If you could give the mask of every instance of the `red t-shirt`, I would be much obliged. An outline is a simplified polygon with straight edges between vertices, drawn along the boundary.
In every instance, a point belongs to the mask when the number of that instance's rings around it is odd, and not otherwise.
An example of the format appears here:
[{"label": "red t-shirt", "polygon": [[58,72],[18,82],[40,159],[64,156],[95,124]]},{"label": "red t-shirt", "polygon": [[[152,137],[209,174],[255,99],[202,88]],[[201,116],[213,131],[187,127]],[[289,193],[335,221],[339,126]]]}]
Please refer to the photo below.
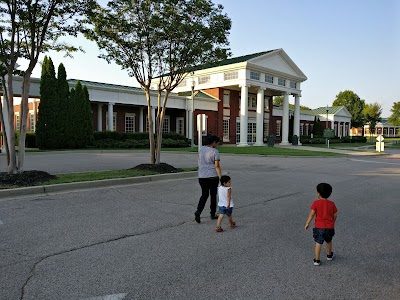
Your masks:
[{"label": "red t-shirt", "polygon": [[334,214],[338,211],[334,202],[331,201],[326,199],[327,200],[315,200],[310,208],[315,211],[316,215],[315,220],[315,228],[334,228]]}]

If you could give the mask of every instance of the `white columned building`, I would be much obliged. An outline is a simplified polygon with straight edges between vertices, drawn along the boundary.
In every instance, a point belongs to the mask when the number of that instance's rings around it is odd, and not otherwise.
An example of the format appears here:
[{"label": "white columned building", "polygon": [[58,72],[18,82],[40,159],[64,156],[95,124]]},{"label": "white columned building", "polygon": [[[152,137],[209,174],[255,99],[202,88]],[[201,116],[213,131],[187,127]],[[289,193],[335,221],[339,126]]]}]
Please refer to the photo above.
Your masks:
[{"label": "white columned building", "polygon": [[241,85],[241,89],[240,110],[240,141],[239,146],[247,146],[248,144],[247,138],[248,136],[248,87],[245,83]]}]

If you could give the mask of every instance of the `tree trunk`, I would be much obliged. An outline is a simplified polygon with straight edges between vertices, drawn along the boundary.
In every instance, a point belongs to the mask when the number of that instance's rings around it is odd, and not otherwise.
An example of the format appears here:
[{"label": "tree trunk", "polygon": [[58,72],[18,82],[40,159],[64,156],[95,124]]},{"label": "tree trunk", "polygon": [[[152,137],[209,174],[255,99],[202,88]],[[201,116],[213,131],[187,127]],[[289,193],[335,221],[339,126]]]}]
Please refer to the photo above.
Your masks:
[{"label": "tree trunk", "polygon": [[156,164],[160,164],[161,162],[161,154],[162,138],[163,122],[165,115],[166,108],[166,104],[169,93],[169,91],[167,90],[164,95],[164,99],[159,120],[159,123],[157,127],[157,139],[156,158]]},{"label": "tree trunk", "polygon": [[149,88],[147,88],[149,87],[145,88],[145,93],[148,106],[148,116],[149,130],[149,134],[150,154],[150,162],[151,164],[155,164],[155,144],[153,130],[153,120],[151,110],[151,102]]},{"label": "tree trunk", "polygon": [[6,152],[7,160],[7,167],[10,163],[10,153],[8,145],[8,143],[9,145],[7,132],[8,124],[5,124],[4,119],[3,102],[6,107],[8,107],[8,97],[6,84],[4,75],[1,79],[2,80],[3,100],[3,101],[0,105],[0,113],[1,123],[3,134],[3,144],[5,148]]},{"label": "tree trunk", "polygon": [[9,135],[8,140],[9,144],[8,145],[10,156],[10,160],[8,166],[8,174],[16,174],[17,172],[16,158],[15,141],[14,118],[14,109],[13,86],[13,76],[12,72],[8,72],[8,95],[7,100],[8,116]]},{"label": "tree trunk", "polygon": [[26,134],[27,130],[27,123],[28,113],[29,109],[28,104],[30,85],[30,80],[31,72],[27,71],[24,75],[23,80],[22,92],[21,103],[20,129],[19,145],[18,158],[18,166],[17,168],[19,173],[22,173],[24,170],[25,147]]}]

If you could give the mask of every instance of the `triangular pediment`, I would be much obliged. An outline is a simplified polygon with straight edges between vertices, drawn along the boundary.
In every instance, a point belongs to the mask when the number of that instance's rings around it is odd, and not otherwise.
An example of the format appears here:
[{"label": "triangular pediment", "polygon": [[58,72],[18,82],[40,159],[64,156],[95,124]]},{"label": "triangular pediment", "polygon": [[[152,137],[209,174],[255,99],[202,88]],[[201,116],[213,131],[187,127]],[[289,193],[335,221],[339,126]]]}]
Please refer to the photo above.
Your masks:
[{"label": "triangular pediment", "polygon": [[292,76],[298,77],[304,80],[308,79],[305,75],[290,58],[284,51],[282,48],[277,50],[273,51],[249,60],[247,62],[251,64],[261,68],[275,71]]}]

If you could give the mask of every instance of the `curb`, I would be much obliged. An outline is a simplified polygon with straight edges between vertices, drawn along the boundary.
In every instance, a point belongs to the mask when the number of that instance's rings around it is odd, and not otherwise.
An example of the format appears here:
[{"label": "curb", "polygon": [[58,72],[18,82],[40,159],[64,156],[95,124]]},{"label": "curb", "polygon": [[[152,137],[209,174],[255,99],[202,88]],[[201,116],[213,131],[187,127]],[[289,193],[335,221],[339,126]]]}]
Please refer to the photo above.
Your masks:
[{"label": "curb", "polygon": [[198,171],[191,171],[189,172],[172,173],[164,174],[143,176],[124,178],[107,179],[94,181],[88,181],[69,183],[27,187],[0,190],[0,200],[10,198],[22,196],[27,196],[61,192],[79,190],[79,189],[102,188],[113,186],[126,185],[154,182],[169,180],[193,178],[197,177]]}]

